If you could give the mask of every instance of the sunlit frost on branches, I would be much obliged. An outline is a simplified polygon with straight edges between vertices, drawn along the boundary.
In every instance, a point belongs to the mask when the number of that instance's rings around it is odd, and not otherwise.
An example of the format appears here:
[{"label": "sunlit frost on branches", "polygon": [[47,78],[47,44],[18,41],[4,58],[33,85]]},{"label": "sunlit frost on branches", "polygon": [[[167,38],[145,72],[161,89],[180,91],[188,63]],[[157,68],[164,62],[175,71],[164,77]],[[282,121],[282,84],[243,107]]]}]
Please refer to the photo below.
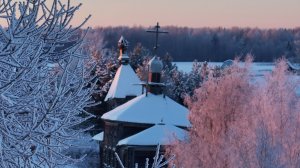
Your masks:
[{"label": "sunlit frost on branches", "polygon": [[299,156],[300,150],[299,123],[300,99],[296,94],[296,89],[299,88],[299,77],[288,72],[286,60],[283,59],[277,62],[275,69],[264,77],[264,79],[255,78],[249,73],[249,63],[246,63],[248,66],[242,67],[236,63],[232,66],[224,70],[220,76],[216,77],[209,76],[207,80],[203,83],[201,87],[195,90],[194,96],[187,98],[187,103],[190,110],[190,114],[189,118],[192,124],[189,134],[189,140],[182,142],[178,142],[175,146],[168,149],[177,156],[175,161],[177,166],[188,167],[259,167],[271,168],[282,167],[300,167],[300,161]]}]

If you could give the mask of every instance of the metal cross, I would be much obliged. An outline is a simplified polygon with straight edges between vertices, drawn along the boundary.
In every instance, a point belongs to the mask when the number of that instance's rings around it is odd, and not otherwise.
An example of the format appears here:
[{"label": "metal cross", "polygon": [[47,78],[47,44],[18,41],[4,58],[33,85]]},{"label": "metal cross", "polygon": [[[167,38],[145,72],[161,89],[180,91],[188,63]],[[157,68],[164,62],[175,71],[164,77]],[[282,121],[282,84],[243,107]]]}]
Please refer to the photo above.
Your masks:
[{"label": "metal cross", "polygon": [[158,48],[158,35],[161,33],[169,33],[165,31],[159,31],[160,27],[158,21],[157,24],[154,28],[154,30],[148,30],[145,32],[154,33],[156,34],[155,46],[154,49],[155,53]]}]

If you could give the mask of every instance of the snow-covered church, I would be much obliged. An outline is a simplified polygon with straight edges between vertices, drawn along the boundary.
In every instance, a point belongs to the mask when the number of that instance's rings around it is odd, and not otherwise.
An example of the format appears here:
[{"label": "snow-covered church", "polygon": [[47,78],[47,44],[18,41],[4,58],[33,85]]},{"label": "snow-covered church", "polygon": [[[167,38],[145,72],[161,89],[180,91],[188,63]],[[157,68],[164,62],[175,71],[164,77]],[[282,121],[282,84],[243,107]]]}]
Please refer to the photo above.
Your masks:
[{"label": "snow-covered church", "polygon": [[141,95],[141,87],[136,84],[142,83],[132,68],[129,63],[129,57],[127,53],[128,42],[122,35],[120,39],[118,42],[118,47],[120,52],[118,60],[120,65],[113,80],[113,81],[105,98],[104,101],[106,101],[108,105],[110,110],[128,101],[137,96]]},{"label": "snow-covered church", "polygon": [[146,158],[152,159],[155,154],[156,146],[159,144],[163,146],[170,145],[174,142],[175,138],[182,140],[186,137],[186,128],[190,126],[188,119],[188,109],[174,101],[162,93],[165,86],[161,81],[161,73],[163,66],[159,58],[155,56],[148,62],[148,69],[149,69],[147,82],[141,82],[130,65],[129,58],[126,52],[128,43],[122,36],[118,44],[120,52],[119,60],[120,66],[113,80],[112,84],[104,101],[109,101],[113,108],[102,116],[104,123],[104,131],[92,137],[100,143],[100,161],[101,167],[119,167],[117,159],[114,152],[117,152],[125,167],[134,167],[136,163],[141,167],[144,167]]}]

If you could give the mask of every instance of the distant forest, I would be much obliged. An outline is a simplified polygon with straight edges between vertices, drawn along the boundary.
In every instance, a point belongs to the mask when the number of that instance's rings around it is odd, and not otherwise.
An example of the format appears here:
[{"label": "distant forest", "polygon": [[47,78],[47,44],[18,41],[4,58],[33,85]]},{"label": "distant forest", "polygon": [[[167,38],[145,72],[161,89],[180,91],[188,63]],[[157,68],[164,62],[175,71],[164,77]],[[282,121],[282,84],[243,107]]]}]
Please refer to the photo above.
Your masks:
[{"label": "distant forest", "polygon": [[[162,27],[162,30],[168,31],[168,34],[163,34],[159,36],[159,43],[160,47],[158,51],[158,56],[162,56],[167,53],[172,56],[174,61],[191,61],[195,60],[202,61],[223,61],[229,59],[233,59],[238,56],[243,57],[250,52],[254,57],[254,61],[270,62],[282,56],[291,57],[299,56],[300,46],[300,28],[292,29],[269,29],[247,28],[232,28],[228,29],[222,28],[198,28],[176,27]],[[151,33],[146,33],[145,30],[149,28],[139,27],[100,27],[91,30],[87,37],[91,42],[102,43],[101,48],[116,48],[118,40],[122,34],[129,42],[131,51],[139,43],[144,47],[150,50],[153,48],[155,41],[155,35]]]}]

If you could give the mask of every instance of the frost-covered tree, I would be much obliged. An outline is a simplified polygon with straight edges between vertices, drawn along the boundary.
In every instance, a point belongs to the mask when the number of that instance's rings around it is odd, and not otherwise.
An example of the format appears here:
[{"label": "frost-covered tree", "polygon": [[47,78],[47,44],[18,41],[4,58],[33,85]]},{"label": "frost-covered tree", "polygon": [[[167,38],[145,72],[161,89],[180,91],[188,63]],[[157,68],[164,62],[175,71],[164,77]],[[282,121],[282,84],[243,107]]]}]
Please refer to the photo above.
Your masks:
[{"label": "frost-covered tree", "polygon": [[202,63],[201,63],[196,60],[193,63],[192,67],[192,71],[187,74],[187,80],[185,80],[184,87],[183,87],[185,91],[181,94],[185,94],[180,96],[182,96],[182,97],[187,95],[191,96],[192,95],[194,90],[200,86],[203,81],[206,77],[208,73],[209,69],[208,70],[207,64],[206,62]]},{"label": "frost-covered tree", "polygon": [[137,69],[136,68],[136,72],[139,78],[143,81],[147,81],[148,77],[148,63],[150,59],[151,58],[145,58],[142,63],[142,65],[139,65]]},{"label": "frost-covered tree", "polygon": [[165,83],[166,84],[165,93],[167,95],[173,99],[183,104],[183,95],[186,94],[185,85],[188,77],[187,73],[180,71],[176,68],[175,68],[171,70],[163,70],[162,74],[163,80]]},{"label": "frost-covered tree", "polygon": [[118,66],[117,54],[114,50],[104,49],[101,50],[95,49],[90,50],[90,51],[92,58],[96,63],[95,69],[93,70],[92,75],[96,75],[98,79],[97,86],[96,86],[99,92],[93,95],[97,97],[99,97],[94,99],[97,101],[103,101],[103,100],[107,93],[117,70]]},{"label": "frost-covered tree", "polygon": [[133,68],[135,70],[141,66],[142,66],[144,61],[147,60],[149,60],[150,55],[150,51],[144,47],[141,43],[137,43],[137,44],[134,48],[132,52],[129,54],[130,58],[130,64]]},{"label": "frost-covered tree", "polygon": [[259,87],[256,91],[256,97],[253,101],[253,108],[251,108],[259,114],[256,116],[257,127],[256,131],[257,135],[256,148],[258,163],[259,167],[300,167],[300,139],[299,135],[300,131],[300,99],[296,94],[296,89],[299,88],[299,79],[287,71],[287,65],[285,60],[278,61],[278,62],[274,71],[266,76],[266,84]]},{"label": "frost-covered tree", "polygon": [[163,70],[162,75],[163,79],[167,86],[166,89],[166,94],[175,100],[183,104],[184,97],[186,96],[190,96],[192,95],[194,90],[200,86],[203,81],[205,77],[207,72],[209,71],[208,67],[204,66],[203,63],[201,63],[196,60],[195,60],[192,67],[192,71],[191,71],[187,73],[180,71],[177,69],[176,65],[173,65],[171,70],[168,69],[168,66]]},{"label": "frost-covered tree", "polygon": [[277,64],[273,72],[265,77],[265,81],[260,79],[256,81],[250,76],[248,68],[239,67],[236,63],[232,66],[224,70],[220,76],[216,77],[209,76],[207,80],[203,83],[201,87],[195,90],[194,96],[187,98],[187,103],[190,110],[190,114],[189,118],[192,124],[189,134],[188,140],[176,143],[174,147],[169,148],[171,152],[176,154],[176,162],[177,166],[188,167],[262,167],[266,168],[287,167],[299,167],[300,140],[299,133],[300,120],[299,116],[300,112],[300,99],[296,94],[296,89],[299,85],[298,78],[288,73],[285,60],[281,60]]},{"label": "frost-covered tree", "polygon": [[[226,70],[228,74],[216,78],[210,75],[200,88],[195,90],[194,96],[193,96],[186,100],[190,110],[190,114],[189,118],[192,124],[189,141],[180,143],[173,149],[176,153],[177,159],[176,165],[186,167],[231,167],[237,163],[230,158],[234,157],[238,157],[239,153],[235,152],[230,153],[230,150],[237,150],[235,143],[233,137],[239,135],[233,134],[235,131],[242,132],[247,125],[247,113],[243,113],[247,108],[247,102],[252,99],[250,95],[252,88],[249,82],[249,77],[247,68],[240,68],[237,64]],[[177,154],[180,151],[184,151],[190,154],[182,154]],[[234,137],[237,138],[244,138],[242,137]]]},{"label": "frost-covered tree", "polygon": [[[92,116],[84,110],[85,107],[94,104],[90,100],[90,96],[93,92],[94,78],[90,76],[94,64],[88,64],[87,56],[83,55],[81,49],[81,44],[83,40],[83,36],[80,27],[89,19],[87,18],[79,27],[72,27],[70,24],[75,12],[79,9],[80,5],[76,6],[71,5],[70,0],[65,3],[66,1],[55,0],[47,2],[44,0],[17,1],[7,0],[0,0],[0,16],[7,24],[5,28],[0,27],[0,144],[0,167],[55,167],[69,163],[74,161],[79,158],[71,158],[65,155],[65,150],[72,146],[71,141],[75,139],[81,131],[86,129],[75,129],[74,127]],[[51,6],[46,5],[50,2]]]}]

